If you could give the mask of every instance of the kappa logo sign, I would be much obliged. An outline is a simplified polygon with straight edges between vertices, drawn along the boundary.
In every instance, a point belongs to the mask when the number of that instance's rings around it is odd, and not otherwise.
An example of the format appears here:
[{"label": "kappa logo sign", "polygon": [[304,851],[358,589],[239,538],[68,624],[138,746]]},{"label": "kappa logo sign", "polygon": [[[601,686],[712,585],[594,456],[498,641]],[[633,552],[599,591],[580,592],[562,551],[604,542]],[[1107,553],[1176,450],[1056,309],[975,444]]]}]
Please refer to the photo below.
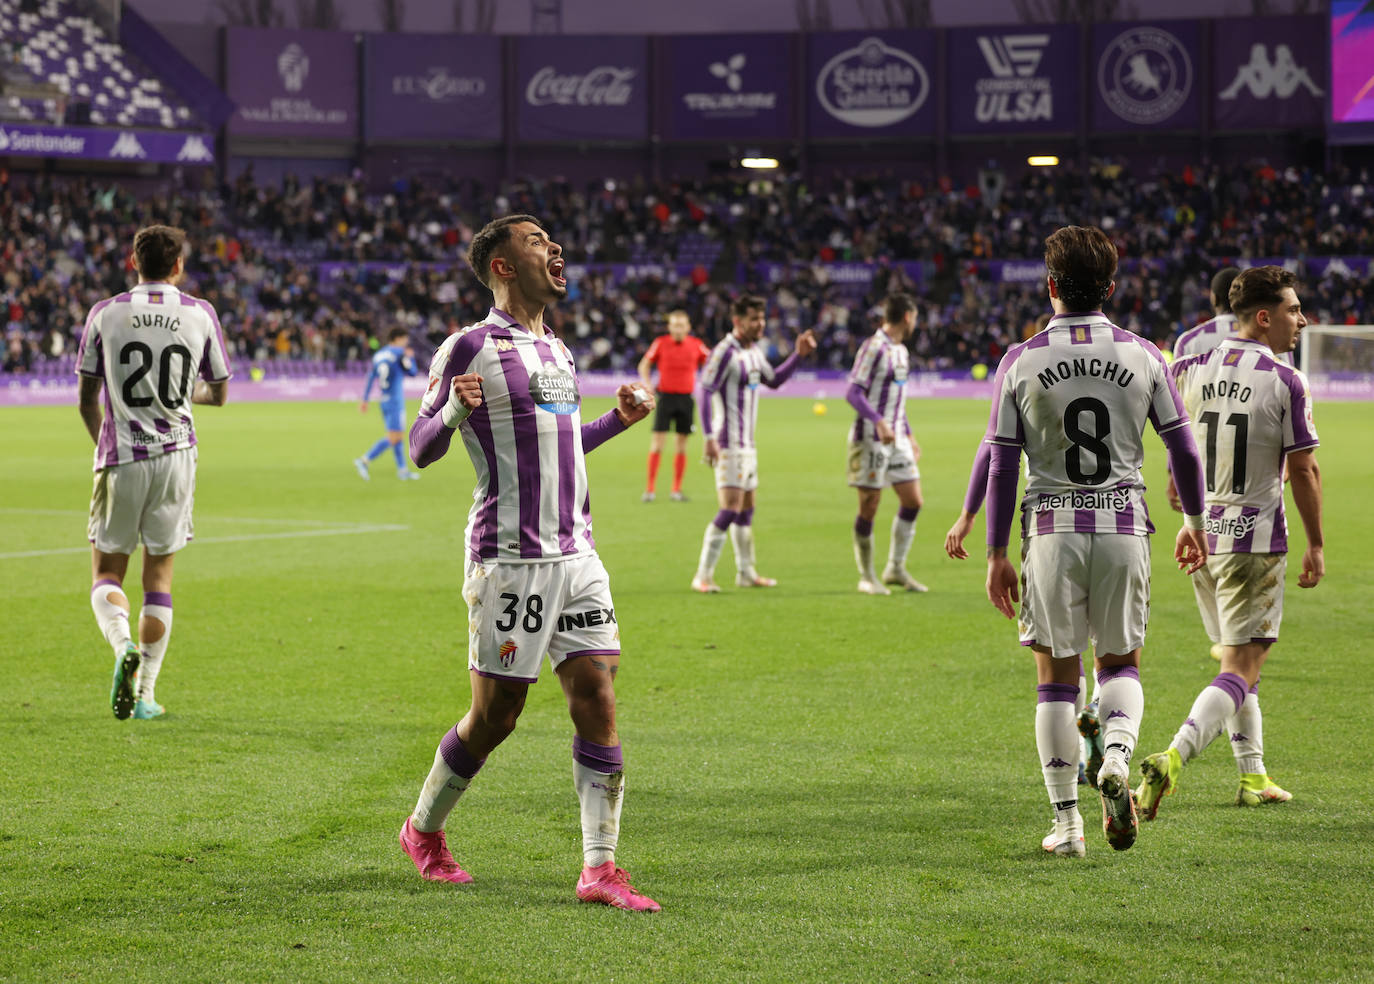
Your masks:
[{"label": "kappa logo sign", "polygon": [[1236,100],[1244,88],[1254,99],[1267,99],[1273,97],[1287,100],[1304,87],[1314,98],[1324,96],[1324,90],[1315,84],[1307,70],[1297,65],[1289,45],[1276,44],[1272,62],[1265,44],[1257,43],[1252,46],[1249,62],[1240,65],[1230,85],[1219,93],[1219,99]]},{"label": "kappa logo sign", "polygon": [[201,135],[188,135],[177,155],[177,161],[195,163],[212,163],[215,158]]},{"label": "kappa logo sign", "polygon": [[139,159],[144,158],[148,155],[135,134],[128,132],[120,132],[110,152],[109,156],[113,158],[130,159]]},{"label": "kappa logo sign", "polygon": [[1141,27],[1124,31],[1108,44],[1099,61],[1098,80],[1100,94],[1112,112],[1127,122],[1151,126],[1166,121],[1181,109],[1193,91],[1194,74],[1192,62],[1185,45],[1174,34],[1160,28]]},{"label": "kappa logo sign", "polygon": [[310,69],[310,60],[299,44],[293,42],[285,47],[279,55],[277,61],[277,69],[287,92],[301,92]]},{"label": "kappa logo sign", "polygon": [[1048,34],[1027,34],[1023,35],[979,36],[978,44],[991,72],[996,78],[1029,77],[1035,74],[1050,39]]}]

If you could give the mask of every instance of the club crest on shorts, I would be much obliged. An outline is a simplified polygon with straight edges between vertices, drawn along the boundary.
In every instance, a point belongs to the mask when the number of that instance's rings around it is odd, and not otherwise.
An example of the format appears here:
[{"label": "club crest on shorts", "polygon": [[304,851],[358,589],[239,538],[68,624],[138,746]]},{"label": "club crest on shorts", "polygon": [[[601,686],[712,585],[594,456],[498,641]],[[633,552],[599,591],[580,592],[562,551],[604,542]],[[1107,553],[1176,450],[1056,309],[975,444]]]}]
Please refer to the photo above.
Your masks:
[{"label": "club crest on shorts", "polygon": [[507,640],[500,645],[498,653],[500,661],[503,668],[509,669],[513,664],[518,648],[518,646],[511,640]]}]

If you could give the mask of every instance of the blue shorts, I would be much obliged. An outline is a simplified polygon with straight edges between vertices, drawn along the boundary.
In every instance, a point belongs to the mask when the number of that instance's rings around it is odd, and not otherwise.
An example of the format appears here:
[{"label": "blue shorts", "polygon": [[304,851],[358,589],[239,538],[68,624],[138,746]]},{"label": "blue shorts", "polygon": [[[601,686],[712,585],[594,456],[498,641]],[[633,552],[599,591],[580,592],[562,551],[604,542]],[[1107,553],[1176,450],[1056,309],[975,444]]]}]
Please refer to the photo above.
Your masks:
[{"label": "blue shorts", "polygon": [[390,402],[381,403],[380,407],[384,421],[385,428],[390,431],[401,431],[405,429],[404,419],[405,415],[405,405],[403,401],[394,403]]}]

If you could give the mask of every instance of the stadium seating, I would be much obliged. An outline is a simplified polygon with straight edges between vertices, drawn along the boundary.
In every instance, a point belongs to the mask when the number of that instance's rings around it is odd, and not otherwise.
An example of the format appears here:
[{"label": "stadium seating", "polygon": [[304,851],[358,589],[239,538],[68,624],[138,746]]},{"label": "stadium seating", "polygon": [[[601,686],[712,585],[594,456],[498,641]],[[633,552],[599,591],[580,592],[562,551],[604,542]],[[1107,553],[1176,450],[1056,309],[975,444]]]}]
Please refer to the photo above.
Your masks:
[{"label": "stadium seating", "polygon": [[8,119],[55,122],[61,121],[109,126],[156,128],[189,128],[201,125],[187,105],[174,93],[168,90],[139,60],[130,55],[76,3],[66,0],[41,0],[31,12],[22,11],[19,0],[0,0],[0,34],[11,47],[11,70],[22,67],[31,82],[50,85],[63,94],[40,99],[12,95],[4,96],[3,115]]}]

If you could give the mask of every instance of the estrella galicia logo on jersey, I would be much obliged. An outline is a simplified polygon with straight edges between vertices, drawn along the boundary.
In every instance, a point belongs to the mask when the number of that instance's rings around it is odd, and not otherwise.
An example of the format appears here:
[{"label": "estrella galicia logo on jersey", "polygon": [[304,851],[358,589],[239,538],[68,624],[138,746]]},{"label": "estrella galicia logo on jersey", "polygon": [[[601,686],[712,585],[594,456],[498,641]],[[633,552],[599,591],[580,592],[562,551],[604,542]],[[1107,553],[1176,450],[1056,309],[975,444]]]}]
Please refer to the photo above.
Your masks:
[{"label": "estrella galicia logo on jersey", "polygon": [[755,369],[750,371],[748,377],[747,384],[750,389],[756,389],[760,383],[761,379],[761,374],[759,370]]},{"label": "estrella galicia logo on jersey", "polygon": [[1184,45],[1174,34],[1160,28],[1147,26],[1126,30],[1108,44],[1099,61],[1098,80],[1100,94],[1112,112],[1127,122],[1144,125],[1161,123],[1175,114],[1186,102],[1192,92],[1194,77],[1191,59]]},{"label": "estrella galicia logo on jersey", "polygon": [[580,399],[575,378],[572,373],[552,363],[545,363],[541,368],[533,373],[530,378],[530,395],[536,405],[542,410],[561,415],[570,415],[578,410]]},{"label": "estrella galicia logo on jersey", "polygon": [[512,640],[507,640],[500,645],[498,652],[499,658],[503,668],[509,669],[513,664],[518,648],[518,647]]}]

